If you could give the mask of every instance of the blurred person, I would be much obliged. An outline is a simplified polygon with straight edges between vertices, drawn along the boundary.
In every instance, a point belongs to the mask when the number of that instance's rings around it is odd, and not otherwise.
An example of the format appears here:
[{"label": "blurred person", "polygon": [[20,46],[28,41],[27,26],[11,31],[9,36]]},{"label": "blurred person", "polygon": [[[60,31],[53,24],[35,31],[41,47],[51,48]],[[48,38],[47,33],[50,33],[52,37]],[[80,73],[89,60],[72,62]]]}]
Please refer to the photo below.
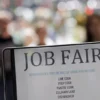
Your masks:
[{"label": "blurred person", "polygon": [[35,9],[35,17],[38,19],[44,19],[47,25],[47,27],[46,28],[48,37],[53,41],[55,41],[56,38],[54,26],[52,21],[53,15],[53,11],[51,11],[51,9],[47,7],[37,7],[39,8]]},{"label": "blurred person", "polygon": [[42,20],[38,20],[36,23],[36,27],[35,25],[36,29],[36,32],[39,38],[39,44],[37,45],[54,45],[55,44],[50,37],[48,37],[47,29],[47,25],[45,21],[46,20],[40,19]]},{"label": "blurred person", "polygon": [[34,15],[33,11],[29,8],[22,7],[18,7],[17,9],[16,7],[15,13],[17,17],[17,20],[9,24],[8,29],[9,32],[13,39],[14,44],[17,46],[35,46],[39,43],[37,43],[38,41],[38,37],[34,30],[34,28],[32,26],[32,22],[34,19]]},{"label": "blurred person", "polygon": [[64,21],[65,33],[61,33],[58,35],[57,36],[56,40],[57,44],[69,44],[82,43],[85,41],[86,41],[86,31],[84,27],[77,24],[77,20],[73,17],[70,17],[68,18]]},{"label": "blurred person", "polygon": [[27,26],[27,27],[22,28],[22,32],[23,36],[22,37],[24,47],[25,46],[37,46],[39,42],[39,38],[34,29],[35,28],[31,26]]},{"label": "blurred person", "polygon": [[100,16],[98,15],[90,15],[92,16],[88,16],[87,21],[86,27],[87,31],[87,41],[86,42],[100,41]]},{"label": "blurred person", "polygon": [[[3,82],[2,73],[2,69],[1,68],[3,67],[2,62],[2,50],[7,47],[11,47],[14,46],[12,40],[11,36],[9,35],[7,31],[7,27],[11,20],[12,16],[10,13],[11,12],[4,11],[0,11],[0,100],[4,100],[4,99],[3,95],[4,96],[3,92],[4,94]],[[6,61],[5,65],[6,65],[5,69],[6,75],[6,83],[7,85],[6,90],[10,92],[7,92],[7,100],[12,100],[13,96],[12,93],[12,89],[10,77],[11,77],[10,68],[11,68],[10,63],[10,58],[9,60],[10,56],[8,53],[6,56]]]},{"label": "blurred person", "polygon": [[8,24],[7,30],[9,34],[12,38],[13,42],[15,46],[22,46],[22,40],[20,38],[20,33],[21,35],[20,31],[20,27],[18,23],[19,22],[13,21],[12,22]]},{"label": "blurred person", "polygon": [[15,45],[18,46],[35,46],[39,43],[37,43],[38,41],[38,37],[35,32],[33,28],[30,26],[32,25],[30,25],[24,20],[18,20],[15,22],[13,22],[9,24],[8,29],[9,32],[12,38]]}]

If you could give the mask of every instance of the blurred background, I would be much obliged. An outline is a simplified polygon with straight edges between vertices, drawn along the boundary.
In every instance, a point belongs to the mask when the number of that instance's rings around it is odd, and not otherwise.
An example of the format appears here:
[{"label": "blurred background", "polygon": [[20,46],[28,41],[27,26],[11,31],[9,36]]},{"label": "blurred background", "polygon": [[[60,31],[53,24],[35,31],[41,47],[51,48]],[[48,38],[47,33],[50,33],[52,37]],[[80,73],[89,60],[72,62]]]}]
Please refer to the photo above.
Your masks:
[{"label": "blurred background", "polygon": [[98,41],[100,40],[100,5],[100,1],[98,0],[0,0],[0,39],[7,40],[11,40],[10,43],[12,40],[13,45],[18,47],[21,46],[28,46],[47,45],[51,45],[68,44],[81,43],[85,42]]},{"label": "blurred background", "polygon": [[[25,46],[30,47],[28,46],[48,45],[56,45],[67,44],[82,43],[87,42],[100,41],[100,0],[0,0],[0,100],[3,100],[3,90],[2,71],[1,69],[2,65],[2,50],[6,47],[20,47]],[[7,96],[7,100],[13,100],[12,84],[11,80],[12,80],[10,77],[12,76],[10,71],[11,65],[9,64],[10,60],[9,62],[10,55],[6,54],[6,63],[7,69],[6,67],[7,85],[7,89],[8,93]]]}]

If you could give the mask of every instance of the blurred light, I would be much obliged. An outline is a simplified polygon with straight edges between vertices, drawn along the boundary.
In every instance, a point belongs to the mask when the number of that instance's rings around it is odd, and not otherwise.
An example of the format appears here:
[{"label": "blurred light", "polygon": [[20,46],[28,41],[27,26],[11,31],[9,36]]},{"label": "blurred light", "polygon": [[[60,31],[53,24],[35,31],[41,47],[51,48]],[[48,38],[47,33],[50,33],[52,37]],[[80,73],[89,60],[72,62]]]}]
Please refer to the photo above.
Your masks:
[{"label": "blurred light", "polygon": [[89,8],[94,9],[97,7],[97,1],[95,0],[88,0],[87,5]]},{"label": "blurred light", "polygon": [[67,1],[66,4],[66,9],[68,10],[72,10],[76,9],[76,6],[74,1],[72,0],[71,1]]},{"label": "blurred light", "polygon": [[68,10],[72,10],[76,9],[81,10],[82,6],[82,4],[77,0],[69,0],[71,1],[67,1],[66,4],[66,9]]},{"label": "blurred light", "polygon": [[35,16],[34,15],[33,11],[31,9],[27,8],[25,8],[22,13],[23,18],[27,21],[30,22],[32,22],[33,21]]},{"label": "blurred light", "polygon": [[69,11],[67,11],[67,17],[71,17],[72,15],[73,14]]},{"label": "blurred light", "polygon": [[22,7],[17,7],[15,10],[15,15],[17,16],[21,16],[22,12],[24,8]]},{"label": "blurred light", "polygon": [[76,19],[72,17],[73,18],[68,18],[66,24],[67,27],[75,27],[77,23]]},{"label": "blurred light", "polygon": [[92,15],[94,12],[94,10],[87,7],[86,7],[85,11],[87,15]]},{"label": "blurred light", "polygon": [[82,4],[83,6],[82,2],[81,4],[79,0],[75,0],[74,2],[75,4],[77,9],[81,11],[82,11]]},{"label": "blurred light", "polygon": [[57,6],[58,10],[62,10],[60,11],[65,10],[66,10],[66,6],[65,2],[59,2]]},{"label": "blurred light", "polygon": [[25,20],[29,22],[30,22],[35,19],[33,18],[35,17],[33,12],[30,8],[18,7],[15,9],[15,14],[17,17],[21,17]]}]

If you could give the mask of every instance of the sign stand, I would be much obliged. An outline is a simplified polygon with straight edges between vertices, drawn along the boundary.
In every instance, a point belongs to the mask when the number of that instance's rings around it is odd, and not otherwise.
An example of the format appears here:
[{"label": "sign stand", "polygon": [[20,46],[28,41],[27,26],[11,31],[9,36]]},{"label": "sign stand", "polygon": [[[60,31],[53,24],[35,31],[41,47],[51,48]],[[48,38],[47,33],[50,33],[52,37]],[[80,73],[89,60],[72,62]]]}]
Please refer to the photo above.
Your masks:
[{"label": "sign stand", "polygon": [[[100,100],[100,66],[99,68],[100,62],[100,42],[95,42],[97,43],[91,43],[67,45],[51,46],[32,47],[16,48],[8,48],[3,51],[3,55],[6,51],[6,50],[10,50],[11,52],[11,68],[13,83],[14,89],[13,87],[14,93],[14,100],[64,100]],[[3,62],[5,65],[5,60]]]}]

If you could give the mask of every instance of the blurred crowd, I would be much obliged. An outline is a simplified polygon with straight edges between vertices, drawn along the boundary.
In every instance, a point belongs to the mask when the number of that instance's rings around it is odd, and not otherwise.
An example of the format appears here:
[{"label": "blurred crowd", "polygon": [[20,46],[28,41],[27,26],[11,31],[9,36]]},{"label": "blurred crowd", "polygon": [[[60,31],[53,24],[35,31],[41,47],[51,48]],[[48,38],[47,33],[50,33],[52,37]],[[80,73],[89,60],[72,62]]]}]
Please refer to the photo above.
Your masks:
[{"label": "blurred crowd", "polygon": [[[88,28],[88,33],[92,35],[97,34],[99,35],[100,34],[96,32],[100,30],[96,28],[99,27],[99,16],[94,16],[90,18],[88,18],[87,25],[86,24],[86,17],[85,15],[79,14],[78,15],[73,17],[69,11],[67,14],[67,11],[58,9],[57,8],[55,12],[51,11],[51,9],[44,7],[31,8],[25,7],[17,7],[13,12],[5,10],[0,10],[0,39],[3,40],[11,39],[14,45],[15,46],[19,47],[20,46],[28,46],[47,45],[53,45],[66,44],[81,43],[87,41],[87,30]],[[86,28],[85,29],[85,24],[86,26]],[[92,32],[93,32],[95,33],[91,33]],[[78,11],[77,13],[79,13]]]},{"label": "blurred crowd", "polygon": [[4,9],[0,10],[0,38],[1,40],[5,40],[9,39],[13,42],[14,46],[18,46],[16,47],[23,46],[30,46],[47,45],[51,45],[68,44],[81,43],[85,42],[98,41],[100,40],[100,16],[95,14],[93,15],[87,16],[77,11],[76,13],[74,10],[75,15],[73,17],[72,14],[64,9],[59,9],[59,7],[54,10],[56,11],[51,11],[53,10],[46,7],[41,6],[41,7],[30,8],[28,7],[18,7],[12,12]]},{"label": "blurred crowd", "polygon": [[[96,3],[94,2],[91,6],[91,2],[89,3],[88,1],[88,6],[85,7],[84,10],[82,8],[78,1],[78,0],[71,2],[70,1],[66,4],[66,6],[64,2],[59,2],[53,7],[51,7],[51,8],[45,5],[43,5],[39,6],[33,5],[30,7],[22,6],[18,6],[13,9],[14,10],[6,9],[0,9],[0,41],[10,40],[13,44],[13,46],[21,47],[22,46],[29,46],[48,45],[55,45],[81,43],[86,42],[99,41],[100,39],[100,18],[99,14],[95,14],[93,8],[90,7],[95,7],[92,5]],[[66,7],[67,5],[67,9]]]}]

